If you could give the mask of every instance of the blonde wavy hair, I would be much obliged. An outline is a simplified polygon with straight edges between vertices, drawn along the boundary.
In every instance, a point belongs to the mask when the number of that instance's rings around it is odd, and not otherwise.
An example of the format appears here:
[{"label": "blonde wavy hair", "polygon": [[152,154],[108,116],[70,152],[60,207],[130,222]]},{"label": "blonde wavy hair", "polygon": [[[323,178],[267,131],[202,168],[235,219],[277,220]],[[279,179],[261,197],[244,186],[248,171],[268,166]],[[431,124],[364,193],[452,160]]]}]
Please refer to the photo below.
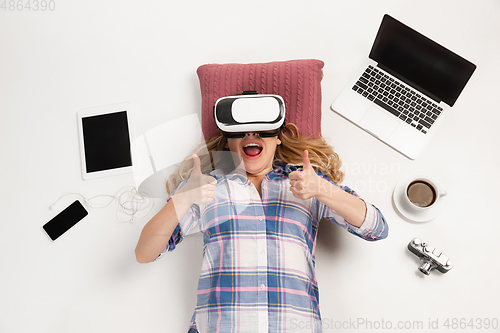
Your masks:
[{"label": "blonde wavy hair", "polygon": [[[274,157],[275,160],[281,160],[289,164],[303,165],[302,156],[304,150],[308,150],[311,163],[316,172],[321,172],[336,184],[341,183],[344,177],[344,173],[340,169],[342,164],[338,154],[334,152],[333,147],[327,143],[321,135],[317,138],[304,137],[300,135],[298,127],[292,123],[287,123],[278,137],[281,141],[281,144],[277,146]],[[216,168],[221,168],[228,171],[234,170],[235,166],[231,158],[224,158],[222,154],[214,154],[215,151],[229,152],[229,148],[225,148],[227,140],[221,133],[215,134],[205,141],[194,153],[198,155],[200,159],[202,173],[207,174]],[[193,168],[193,160],[191,154],[183,162],[177,171],[170,176],[166,184],[167,193],[171,194],[182,181],[189,179]]]}]

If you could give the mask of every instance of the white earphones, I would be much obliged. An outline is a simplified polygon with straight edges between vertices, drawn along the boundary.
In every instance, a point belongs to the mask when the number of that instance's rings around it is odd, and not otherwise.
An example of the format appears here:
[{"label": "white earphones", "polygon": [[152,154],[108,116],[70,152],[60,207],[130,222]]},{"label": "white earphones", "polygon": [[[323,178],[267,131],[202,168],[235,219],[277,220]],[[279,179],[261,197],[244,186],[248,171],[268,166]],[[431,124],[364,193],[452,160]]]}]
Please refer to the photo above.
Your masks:
[{"label": "white earphones", "polygon": [[[136,221],[136,215],[138,212],[150,208],[146,214],[146,215],[150,213],[154,206],[154,203],[152,199],[141,195],[135,187],[125,187],[120,190],[114,195],[106,195],[108,194],[97,195],[88,199],[79,193],[67,193],[58,198],[54,203],[49,206],[49,210],[53,210],[54,206],[63,198],[70,195],[79,196],[88,207],[94,209],[98,209],[107,207],[115,200],[117,201],[119,206],[117,212],[117,219],[122,222],[129,222],[131,223]],[[101,206],[97,206],[91,201],[99,197],[106,197],[111,198],[109,202]],[[118,217],[119,212],[120,213],[130,216],[130,219],[124,221]]]}]

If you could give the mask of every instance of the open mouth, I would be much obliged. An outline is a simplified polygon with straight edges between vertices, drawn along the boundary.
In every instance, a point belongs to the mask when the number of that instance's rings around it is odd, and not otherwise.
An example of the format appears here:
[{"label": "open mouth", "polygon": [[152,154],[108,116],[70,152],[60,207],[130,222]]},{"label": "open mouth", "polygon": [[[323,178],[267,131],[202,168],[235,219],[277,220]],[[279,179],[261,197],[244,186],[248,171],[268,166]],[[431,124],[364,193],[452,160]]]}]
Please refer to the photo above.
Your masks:
[{"label": "open mouth", "polygon": [[261,153],[263,149],[263,147],[256,143],[248,143],[243,147],[243,151],[246,157],[253,158],[258,157]]}]

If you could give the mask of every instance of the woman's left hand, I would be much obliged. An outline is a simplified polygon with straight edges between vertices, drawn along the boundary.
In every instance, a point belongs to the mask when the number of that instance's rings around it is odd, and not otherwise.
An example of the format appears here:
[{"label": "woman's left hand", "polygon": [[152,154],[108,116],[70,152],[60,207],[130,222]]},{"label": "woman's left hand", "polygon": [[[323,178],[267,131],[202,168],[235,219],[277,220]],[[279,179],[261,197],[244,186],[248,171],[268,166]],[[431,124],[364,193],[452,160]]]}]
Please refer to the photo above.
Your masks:
[{"label": "woman's left hand", "polygon": [[305,200],[318,195],[320,192],[324,179],[317,175],[310,163],[307,150],[305,150],[302,155],[303,163],[303,167],[302,171],[294,171],[289,174],[290,184],[290,189],[293,195],[298,199]]}]

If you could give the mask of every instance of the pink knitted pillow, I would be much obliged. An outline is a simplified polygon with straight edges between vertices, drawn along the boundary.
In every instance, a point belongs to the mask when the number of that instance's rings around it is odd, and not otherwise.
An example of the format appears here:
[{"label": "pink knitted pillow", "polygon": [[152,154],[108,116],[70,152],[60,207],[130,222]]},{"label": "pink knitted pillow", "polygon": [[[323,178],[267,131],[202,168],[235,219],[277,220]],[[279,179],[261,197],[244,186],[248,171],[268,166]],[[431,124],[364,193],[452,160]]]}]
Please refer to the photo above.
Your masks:
[{"label": "pink knitted pillow", "polygon": [[286,110],[286,122],[296,124],[303,136],[318,137],[321,131],[321,86],[323,61],[311,59],[309,60],[295,60],[278,62],[247,64],[208,64],[200,66],[197,70],[200,84],[202,99],[202,131],[206,139],[218,132],[213,116],[213,108],[218,98],[250,90],[256,91],[261,94],[278,94],[284,99]]}]

